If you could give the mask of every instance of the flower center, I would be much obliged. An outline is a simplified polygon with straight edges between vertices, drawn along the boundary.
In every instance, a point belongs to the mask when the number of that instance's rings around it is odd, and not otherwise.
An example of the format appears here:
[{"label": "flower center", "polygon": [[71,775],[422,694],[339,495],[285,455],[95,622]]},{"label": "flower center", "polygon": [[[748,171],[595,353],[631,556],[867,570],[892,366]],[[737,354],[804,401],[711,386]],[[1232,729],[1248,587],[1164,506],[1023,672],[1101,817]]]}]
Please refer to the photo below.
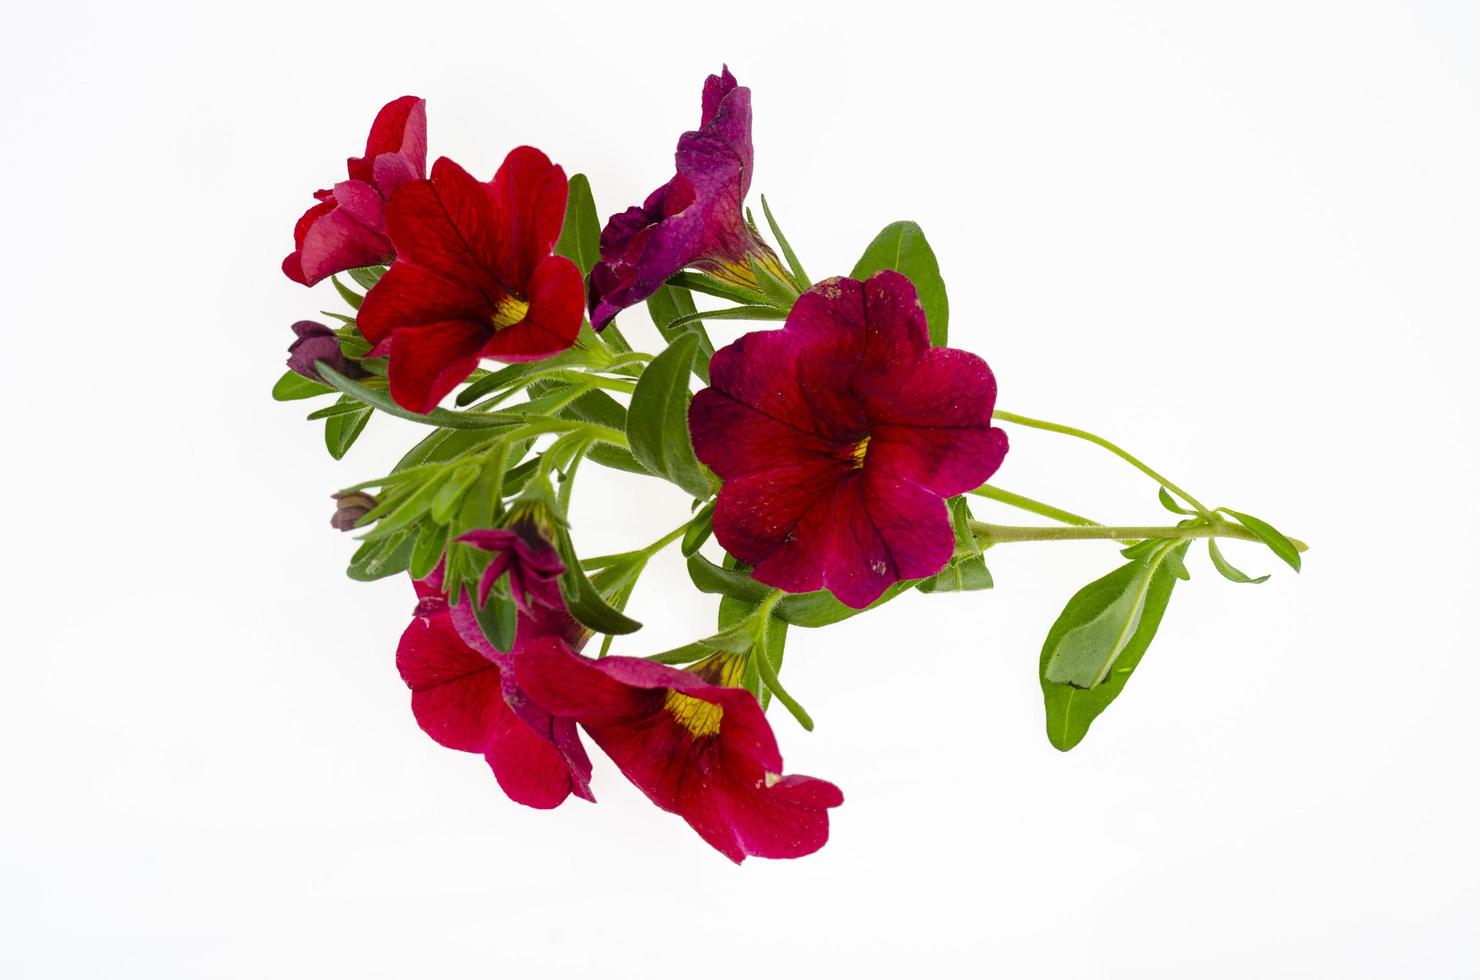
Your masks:
[{"label": "flower center", "polygon": [[850,453],[851,464],[853,469],[862,469],[871,438],[870,436],[865,436],[851,448]]},{"label": "flower center", "polygon": [[529,303],[510,296],[500,300],[490,318],[491,323],[495,331],[511,326],[520,322],[526,317],[529,307]]},{"label": "flower center", "polygon": [[703,700],[674,691],[668,691],[663,708],[670,713],[675,721],[686,729],[696,738],[714,735],[719,732],[723,709],[719,706]]}]

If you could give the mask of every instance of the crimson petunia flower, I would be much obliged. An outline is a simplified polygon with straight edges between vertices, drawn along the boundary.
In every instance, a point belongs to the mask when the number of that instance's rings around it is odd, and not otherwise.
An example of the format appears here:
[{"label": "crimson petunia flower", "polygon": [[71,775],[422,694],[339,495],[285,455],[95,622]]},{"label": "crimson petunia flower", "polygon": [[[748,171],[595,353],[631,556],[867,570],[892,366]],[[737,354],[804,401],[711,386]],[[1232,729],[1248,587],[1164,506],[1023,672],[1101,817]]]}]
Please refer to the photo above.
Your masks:
[{"label": "crimson petunia flower", "polygon": [[723,657],[691,673],[642,659],[616,656],[593,660],[578,655],[558,638],[548,637],[524,645],[514,657],[516,675],[529,695],[556,715],[577,720],[633,783],[661,808],[681,815],[709,844],[739,864],[745,857],[790,858],[813,853],[826,843],[829,827],[827,810],[842,804],[842,793],[830,782],[804,776],[781,776],[782,760],[773,734],[755,697],[746,689],[723,685],[744,661]]},{"label": "crimson petunia flower", "polygon": [[610,218],[598,242],[601,260],[591,271],[588,296],[593,326],[602,327],[622,309],[645,300],[681,269],[692,267],[741,285],[755,287],[757,281],[747,262],[751,255],[784,280],[786,275],[770,248],[753,233],[742,212],[742,203],[749,188],[753,161],[750,89],[737,84],[726,66],[720,75],[707,77],[703,92],[700,130],[683,133],[676,151],[676,176],[649,196],[640,207],[632,207]]},{"label": "crimson petunia flower", "polygon": [[[538,809],[554,808],[572,794],[593,801],[590,789],[591,765],[572,720],[555,716],[528,698],[513,678],[510,655],[497,652],[483,636],[466,598],[456,606],[449,606],[437,577],[416,584],[420,599],[414,619],[403,634],[397,652],[397,668],[412,693],[412,711],[420,727],[442,746],[483,754],[501,788],[512,800]],[[541,607],[533,616],[520,615],[513,652],[543,637],[554,637],[579,649],[591,635],[562,608]]]},{"label": "crimson petunia flower", "polygon": [[396,254],[385,228],[385,204],[395,190],[410,181],[424,177],[426,162],[426,127],[425,100],[406,95],[382,107],[372,125],[364,157],[348,159],[348,179],[314,195],[319,202],[303,214],[294,230],[295,250],[283,260],[283,272],[295,281],[310,286],[340,271],[390,262]]},{"label": "crimson petunia flower", "polygon": [[945,498],[977,487],[995,473],[1007,450],[1006,433],[990,425],[996,386],[986,362],[969,352],[930,345],[924,313],[912,284],[902,275],[886,269],[864,282],[840,277],[819,283],[799,298],[782,329],[749,333],[715,354],[710,365],[712,386],[696,394],[688,419],[697,457],[725,480],[713,517],[714,534],[728,552],[753,567],[754,579],[792,593],[829,588],[839,600],[857,609],[869,605],[897,580],[927,577],[941,570],[953,553],[954,539]]},{"label": "crimson petunia flower", "polygon": [[386,227],[396,251],[396,261],[367,295],[356,318],[360,330],[375,347],[372,354],[389,354],[388,375],[391,396],[405,408],[425,414],[470,374],[483,356],[510,362],[540,359],[572,346],[583,320],[582,275],[570,260],[550,254],[562,228],[567,196],[565,173],[536,148],[524,146],[510,152],[490,183],[479,182],[449,158],[435,161],[430,179],[408,182],[386,206]]}]

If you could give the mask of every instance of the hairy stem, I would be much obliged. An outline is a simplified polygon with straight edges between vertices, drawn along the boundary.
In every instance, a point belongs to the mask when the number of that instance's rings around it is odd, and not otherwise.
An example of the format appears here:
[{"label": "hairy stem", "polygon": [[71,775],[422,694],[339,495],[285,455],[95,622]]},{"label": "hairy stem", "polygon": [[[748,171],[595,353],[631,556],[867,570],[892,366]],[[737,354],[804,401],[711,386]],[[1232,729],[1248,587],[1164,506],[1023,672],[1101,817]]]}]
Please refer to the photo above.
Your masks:
[{"label": "hairy stem", "polygon": [[[1183,527],[1171,526],[1086,526],[1040,527],[999,525],[973,520],[969,525],[981,545],[1039,541],[1096,540],[1115,540],[1225,538],[1259,542],[1259,538],[1243,526],[1219,520],[1214,522]],[[1292,538],[1291,542],[1302,552],[1308,549],[1304,543]]]}]

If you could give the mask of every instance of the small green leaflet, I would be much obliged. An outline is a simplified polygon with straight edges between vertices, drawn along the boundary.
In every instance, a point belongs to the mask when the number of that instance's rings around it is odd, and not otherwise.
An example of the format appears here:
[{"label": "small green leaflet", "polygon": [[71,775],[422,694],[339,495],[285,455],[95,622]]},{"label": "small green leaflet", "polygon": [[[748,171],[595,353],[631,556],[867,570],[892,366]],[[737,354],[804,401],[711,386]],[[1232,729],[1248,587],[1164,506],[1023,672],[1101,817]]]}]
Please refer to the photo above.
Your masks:
[{"label": "small green leaflet", "polygon": [[1162,505],[1168,510],[1172,512],[1184,515],[1196,515],[1196,511],[1188,510],[1183,507],[1175,500],[1164,486],[1160,486],[1158,490],[1158,498]]},{"label": "small green leaflet", "polygon": [[628,634],[641,628],[641,623],[626,616],[607,602],[583,570],[568,533],[562,528],[557,533],[557,548],[567,568],[560,581],[561,591],[570,612],[579,622],[596,632],[611,634]]},{"label": "small green leaflet", "polygon": [[554,249],[555,254],[568,258],[577,265],[584,277],[588,277],[593,267],[599,260],[599,240],[601,227],[587,175],[578,173],[569,178],[569,189],[563,227]]},{"label": "small green leaflet", "polygon": [[1301,558],[1299,550],[1286,536],[1264,521],[1250,515],[1224,508],[1221,510],[1233,517],[1271,549],[1279,558],[1287,563],[1298,573],[1301,568]]},{"label": "small green leaflet", "polygon": [[398,574],[407,570],[415,542],[415,533],[404,531],[389,538],[364,542],[354,555],[347,569],[348,576],[355,581],[372,581]]},{"label": "small green leaflet", "polygon": [[[361,434],[374,410],[368,406],[362,406],[357,409],[338,413],[325,420],[325,444],[331,456],[337,460],[341,459]],[[355,400],[343,394],[335,405],[344,405],[353,404]]]},{"label": "small green leaflet", "polygon": [[279,401],[289,401],[305,399],[321,395],[334,393],[335,389],[311,380],[289,369],[275,384],[271,393],[273,399]]},{"label": "small green leaflet", "polygon": [[347,274],[362,288],[368,291],[374,287],[387,270],[386,266],[373,266],[349,269]]},{"label": "small green leaflet", "polygon": [[1252,578],[1234,566],[1225,559],[1215,539],[1209,538],[1208,545],[1210,558],[1216,569],[1227,579],[1234,582],[1244,584],[1261,584],[1271,577],[1267,574],[1256,578]]},{"label": "small green leaflet", "polygon": [[652,320],[665,342],[670,343],[685,333],[697,334],[699,338],[698,356],[694,360],[693,371],[705,385],[709,384],[708,365],[715,349],[702,322],[697,319],[689,319],[678,327],[671,326],[674,322],[687,317],[694,317],[697,312],[692,295],[688,289],[665,284],[647,300],[647,308]]},{"label": "small green leaflet", "polygon": [[706,498],[714,492],[694,453],[688,430],[689,374],[700,342],[697,334],[689,333],[679,338],[654,358],[644,371],[631,397],[626,426],[627,434],[633,455],[651,472],[677,485],[695,497]]},{"label": "small green leaflet", "polygon": [[361,294],[357,293],[342,283],[337,276],[332,276],[331,279],[336,290],[344,301],[352,308],[358,311],[360,308],[364,298]]},{"label": "small green leaflet", "polygon": [[906,276],[914,284],[927,319],[931,342],[935,347],[947,344],[949,307],[945,285],[940,273],[938,262],[919,225],[908,220],[887,225],[869,245],[851,273],[851,278],[863,280],[884,269],[892,269]]},{"label": "small green leaflet", "polygon": [[[1177,578],[1170,561],[1133,561],[1078,591],[1050,629],[1040,657],[1040,681],[1044,695],[1047,733],[1052,745],[1062,751],[1069,751],[1083,739],[1093,721],[1120,693],[1146,651],[1159,626]],[[1105,657],[1102,649],[1100,660],[1109,660],[1110,665],[1097,686],[1087,688],[1050,679],[1049,671],[1055,655],[1064,649],[1065,636],[1097,621],[1105,643],[1116,647],[1113,657]],[[1122,642],[1117,627],[1107,626],[1104,613],[1109,608],[1116,608],[1128,619],[1134,615],[1136,625]],[[1142,596],[1131,610],[1121,598],[1128,592]],[[1184,557],[1188,542],[1174,546],[1168,556]]]},{"label": "small green leaflet", "polygon": [[764,214],[768,224],[780,247],[792,275],[802,290],[810,289],[811,281],[807,276],[789,242],[781,230],[772,213],[765,195],[761,194],[761,201]]}]

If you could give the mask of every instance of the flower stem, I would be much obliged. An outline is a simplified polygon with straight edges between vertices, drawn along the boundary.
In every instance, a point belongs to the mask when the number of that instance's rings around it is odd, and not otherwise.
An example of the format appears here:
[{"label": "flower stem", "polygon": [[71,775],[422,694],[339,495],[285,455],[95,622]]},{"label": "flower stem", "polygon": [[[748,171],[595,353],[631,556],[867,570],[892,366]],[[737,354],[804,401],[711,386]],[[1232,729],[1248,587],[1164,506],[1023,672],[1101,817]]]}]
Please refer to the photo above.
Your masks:
[{"label": "flower stem", "polygon": [[691,521],[687,521],[661,538],[641,550],[641,553],[650,558],[675,541],[681,538],[689,528]]},{"label": "flower stem", "polygon": [[1092,520],[1028,497],[987,484],[970,491],[971,495],[1000,502],[1065,524],[1087,526],[1093,526],[1099,523]]},{"label": "flower stem", "polygon": [[1166,478],[1133,455],[1106,439],[1081,429],[1016,414],[998,409],[993,411],[994,419],[1067,435],[1088,441],[1113,453],[1158,482],[1169,491],[1176,494],[1204,515],[1210,514],[1210,510],[1188,492]]},{"label": "flower stem", "polygon": [[[1041,527],[997,525],[973,520],[969,526],[982,545],[1037,541],[1090,540],[1115,540],[1227,538],[1259,542],[1259,538],[1243,526],[1219,520],[1210,523],[1194,524],[1185,527],[1169,526],[1087,526]],[[1302,541],[1290,539],[1300,552],[1308,548]]]}]

